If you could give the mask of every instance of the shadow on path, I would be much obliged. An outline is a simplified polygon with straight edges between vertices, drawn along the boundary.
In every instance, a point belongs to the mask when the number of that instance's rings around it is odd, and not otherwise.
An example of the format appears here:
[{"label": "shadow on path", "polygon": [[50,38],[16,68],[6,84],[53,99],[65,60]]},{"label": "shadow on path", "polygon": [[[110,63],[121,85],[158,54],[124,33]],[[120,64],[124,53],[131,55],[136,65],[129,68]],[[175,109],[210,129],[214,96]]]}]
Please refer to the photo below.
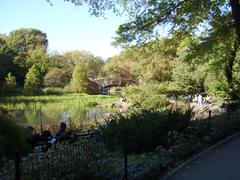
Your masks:
[{"label": "shadow on path", "polygon": [[165,179],[174,180],[240,180],[240,136],[237,136],[231,140],[205,153],[196,159],[192,161],[191,161],[181,168],[175,172],[175,173]]}]

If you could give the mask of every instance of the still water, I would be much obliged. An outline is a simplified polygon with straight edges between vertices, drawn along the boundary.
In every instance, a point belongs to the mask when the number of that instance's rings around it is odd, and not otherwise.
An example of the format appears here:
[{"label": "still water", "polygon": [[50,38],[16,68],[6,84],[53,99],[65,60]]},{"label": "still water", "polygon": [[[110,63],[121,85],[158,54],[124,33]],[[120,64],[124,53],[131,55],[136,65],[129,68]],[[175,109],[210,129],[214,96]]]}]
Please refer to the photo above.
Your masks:
[{"label": "still water", "polygon": [[43,96],[16,96],[4,97],[0,98],[0,107],[10,111],[9,112],[14,117],[12,118],[24,126],[31,124],[33,127],[38,128],[42,126],[43,130],[49,127],[54,127],[58,126],[60,122],[65,122],[71,125],[91,124],[93,122],[100,121],[108,116],[109,113],[116,112],[116,108],[114,109],[111,105],[116,102],[117,98],[113,96],[96,95],[76,94],[67,95],[55,96],[51,95]]},{"label": "still water", "polygon": [[72,123],[73,124],[80,124],[83,122],[100,121],[104,119],[106,119],[109,114],[109,112],[113,112],[113,109],[108,108],[104,106],[98,106],[90,108],[84,109],[67,109],[63,111],[62,109],[54,108],[48,108],[47,105],[44,107],[39,109],[33,109],[17,110],[13,112],[13,117],[20,122],[24,125],[30,124],[34,127],[39,129],[42,126],[43,129],[46,129],[50,127],[57,127],[60,122],[64,122],[68,124]]}]

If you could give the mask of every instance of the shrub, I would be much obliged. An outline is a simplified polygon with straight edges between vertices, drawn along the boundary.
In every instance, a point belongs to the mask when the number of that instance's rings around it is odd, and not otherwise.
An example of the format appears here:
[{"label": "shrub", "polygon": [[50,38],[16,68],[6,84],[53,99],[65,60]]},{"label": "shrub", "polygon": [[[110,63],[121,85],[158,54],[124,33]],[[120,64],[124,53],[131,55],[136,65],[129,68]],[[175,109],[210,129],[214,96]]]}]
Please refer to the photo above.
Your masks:
[{"label": "shrub", "polygon": [[11,120],[10,116],[7,113],[7,112],[2,109],[0,109],[0,159],[5,157],[9,158],[13,157],[16,150],[20,150],[25,152],[29,150],[29,148],[27,144],[27,135],[24,129],[19,126],[15,121]]},{"label": "shrub", "polygon": [[209,91],[208,89],[209,94],[215,96],[219,98],[228,99],[230,98],[230,91],[228,85],[226,81],[220,81],[222,82],[215,80],[211,82],[209,86]]},{"label": "shrub", "polygon": [[150,111],[156,110],[160,110],[166,107],[166,101],[167,95],[165,94],[163,94],[163,90],[161,86],[157,84],[158,85],[151,84],[149,84],[145,86],[138,86],[140,87],[134,86],[130,87],[126,89],[125,88],[124,94],[128,100],[132,103],[132,107],[136,110],[152,110]]},{"label": "shrub", "polygon": [[103,140],[107,143],[109,147],[118,147],[122,148],[127,147],[129,152],[137,152],[150,151],[154,149],[159,145],[168,146],[170,142],[168,140],[168,132],[173,131],[182,131],[187,127],[190,122],[191,115],[190,111],[185,113],[175,112],[158,112],[144,111],[140,113],[134,113],[127,116],[120,115],[115,117],[107,124],[107,128],[103,129]]}]

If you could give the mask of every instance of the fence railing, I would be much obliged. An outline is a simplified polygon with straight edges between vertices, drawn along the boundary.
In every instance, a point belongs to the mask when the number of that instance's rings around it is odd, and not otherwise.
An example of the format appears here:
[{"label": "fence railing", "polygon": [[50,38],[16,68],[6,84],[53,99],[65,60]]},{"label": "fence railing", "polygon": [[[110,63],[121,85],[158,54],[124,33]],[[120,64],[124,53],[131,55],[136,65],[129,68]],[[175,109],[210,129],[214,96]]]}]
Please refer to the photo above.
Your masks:
[{"label": "fence railing", "polygon": [[127,179],[124,173],[127,170],[124,170],[124,158],[128,158],[126,157],[119,151],[113,152],[109,151],[105,148],[104,144],[93,139],[83,139],[85,140],[80,140],[73,143],[59,143],[56,148],[51,148],[45,153],[38,153],[30,154],[25,157],[21,157],[20,153],[17,151],[15,160],[10,161],[6,163],[0,174],[0,179],[8,180],[14,179],[21,180],[30,180],[38,179],[36,180],[55,179],[59,180],[62,179]]}]

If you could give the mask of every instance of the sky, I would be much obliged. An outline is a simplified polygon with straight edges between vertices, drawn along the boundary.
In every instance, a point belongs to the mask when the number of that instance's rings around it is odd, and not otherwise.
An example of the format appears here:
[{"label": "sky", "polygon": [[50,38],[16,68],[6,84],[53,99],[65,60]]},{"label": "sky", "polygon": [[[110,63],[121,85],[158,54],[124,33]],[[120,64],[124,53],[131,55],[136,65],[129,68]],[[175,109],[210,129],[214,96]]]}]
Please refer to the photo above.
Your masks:
[{"label": "sky", "polygon": [[0,34],[4,34],[8,35],[11,31],[21,28],[35,28],[40,30],[47,34],[49,46],[49,52],[56,52],[63,53],[67,51],[78,50],[83,50],[88,51],[97,56],[99,56],[105,59],[120,53],[121,49],[117,48],[111,46],[115,32],[120,24],[126,22],[127,17],[119,17],[107,11],[106,18],[100,17],[90,16],[87,6],[76,6],[63,0],[52,0],[53,7],[45,0],[0,0]]}]

